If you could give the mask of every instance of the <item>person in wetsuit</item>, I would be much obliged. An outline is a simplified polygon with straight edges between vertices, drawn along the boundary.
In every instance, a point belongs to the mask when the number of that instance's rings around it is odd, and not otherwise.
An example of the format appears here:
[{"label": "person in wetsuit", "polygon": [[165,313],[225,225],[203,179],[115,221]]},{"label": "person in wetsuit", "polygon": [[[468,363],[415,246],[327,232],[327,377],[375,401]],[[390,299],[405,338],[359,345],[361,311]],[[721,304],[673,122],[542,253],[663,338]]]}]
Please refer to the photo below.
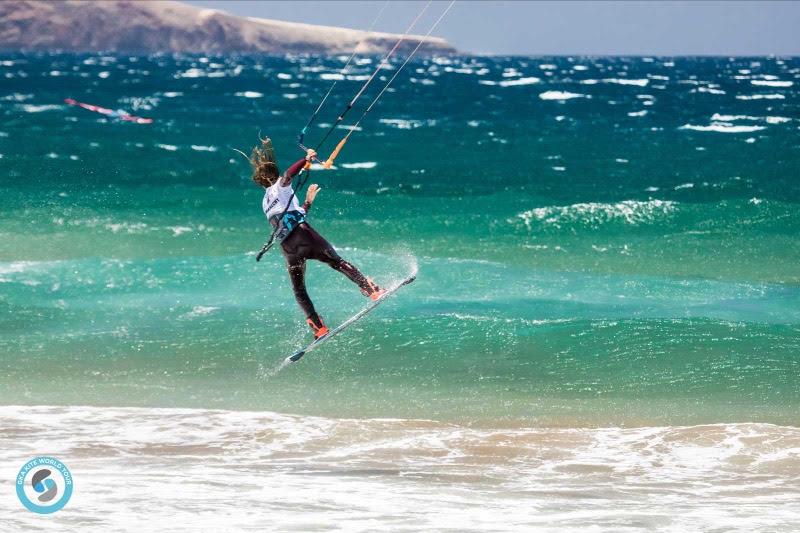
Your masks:
[{"label": "person in wetsuit", "polygon": [[328,329],[314,307],[305,287],[305,272],[307,260],[311,259],[323,262],[344,275],[360,287],[361,293],[376,301],[385,292],[350,263],[341,258],[332,245],[310,226],[305,218],[320,190],[316,183],[309,186],[304,203],[300,206],[292,186],[293,178],[309,165],[317,153],[309,148],[305,157],[294,163],[281,175],[278,168],[271,141],[268,137],[262,141],[262,146],[254,148],[250,160],[253,170],[252,181],[266,189],[262,204],[262,208],[272,227],[278,230],[277,234],[286,263],[295,298],[306,316],[315,338],[319,338],[328,333]]}]

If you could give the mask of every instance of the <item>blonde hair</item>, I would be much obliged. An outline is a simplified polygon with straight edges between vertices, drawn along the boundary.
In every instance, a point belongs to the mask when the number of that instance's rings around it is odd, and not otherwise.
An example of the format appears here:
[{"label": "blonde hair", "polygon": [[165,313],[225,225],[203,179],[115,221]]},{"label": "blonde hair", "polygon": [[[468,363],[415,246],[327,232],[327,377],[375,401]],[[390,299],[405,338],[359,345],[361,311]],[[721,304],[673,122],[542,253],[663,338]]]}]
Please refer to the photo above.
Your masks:
[{"label": "blonde hair", "polygon": [[280,172],[276,162],[274,149],[269,138],[262,139],[262,145],[254,147],[249,160],[253,170],[252,179],[255,183],[264,187],[268,187],[274,184],[280,176]]}]

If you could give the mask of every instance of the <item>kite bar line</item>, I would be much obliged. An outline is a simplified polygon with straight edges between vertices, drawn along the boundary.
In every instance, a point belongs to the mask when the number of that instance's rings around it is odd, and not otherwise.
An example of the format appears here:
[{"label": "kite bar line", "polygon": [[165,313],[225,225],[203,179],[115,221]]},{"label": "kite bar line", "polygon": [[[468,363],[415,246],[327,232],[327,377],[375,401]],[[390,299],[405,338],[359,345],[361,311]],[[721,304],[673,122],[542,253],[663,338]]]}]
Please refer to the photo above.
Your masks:
[{"label": "kite bar line", "polygon": [[[318,151],[331,134],[343,120],[346,115],[355,104],[377,75],[385,66],[432,3],[432,0],[428,1],[394,45],[390,51],[384,56],[376,68],[326,133],[317,145],[315,151]],[[322,164],[327,168],[331,168],[335,159],[351,135],[406,65],[421,47],[456,2],[456,0],[451,0],[448,6],[430,28],[379,93],[373,100],[355,124],[338,144],[328,159]],[[310,162],[305,166],[305,171],[298,182],[297,187],[292,189],[292,193],[282,214],[281,219],[286,215],[296,194],[296,191],[302,189],[310,175]],[[274,244],[277,233],[280,228],[280,223],[273,231],[269,239],[262,247],[256,256],[256,261],[260,261],[263,256]],[[300,147],[304,149],[303,140],[307,129],[311,124],[335,85],[335,82],[325,96],[298,138]],[[355,55],[354,51],[344,68],[346,68]]]},{"label": "kite bar line", "polygon": [[412,30],[431,4],[433,0],[428,1],[391,49],[382,59],[376,68],[336,120],[331,126],[318,144],[316,149],[318,150],[336,128],[343,120],[346,115],[355,104],[377,75],[388,63],[388,61]]},{"label": "kite bar line", "polygon": [[[388,59],[393,55],[400,45],[405,39],[431,4],[433,0],[428,1],[411,23],[392,48],[382,59],[378,66],[369,78],[363,85],[345,109],[338,117],[333,125],[331,126],[322,139],[317,145],[316,152],[320,148],[360,97],[378,73],[388,63]],[[298,182],[297,187],[293,189],[286,206],[279,220],[282,220],[290,208],[292,200],[296,195],[296,191],[302,189],[309,177],[310,173],[310,165],[307,165],[303,174]],[[276,235],[280,228],[279,224],[272,232],[269,239],[262,247],[256,256],[256,261],[260,261],[263,256],[274,244]],[[299,143],[302,147],[302,141],[307,129],[313,120],[314,116],[321,108],[322,104],[319,105],[306,127],[303,128],[299,137]],[[323,100],[327,97],[327,93]]]},{"label": "kite bar line", "polygon": [[334,161],[352,134],[358,127],[362,121],[371,110],[407,64],[443,19],[456,2],[456,0],[452,0],[447,7],[416,46],[374,99],[372,101],[355,124],[349,128],[348,132],[337,145],[329,157],[323,165],[327,168],[331,168]]},{"label": "kite bar line", "polygon": [[[386,0],[371,24],[362,37],[356,44],[351,54],[340,71],[340,75],[344,76],[347,72],[348,67],[357,53],[361,44],[365,42],[372,33],[372,31],[389,3],[389,0]],[[298,137],[298,144],[303,145],[305,136],[307,129],[311,126],[324,105],[326,101],[339,81],[335,79],[306,124],[302,129]]]}]

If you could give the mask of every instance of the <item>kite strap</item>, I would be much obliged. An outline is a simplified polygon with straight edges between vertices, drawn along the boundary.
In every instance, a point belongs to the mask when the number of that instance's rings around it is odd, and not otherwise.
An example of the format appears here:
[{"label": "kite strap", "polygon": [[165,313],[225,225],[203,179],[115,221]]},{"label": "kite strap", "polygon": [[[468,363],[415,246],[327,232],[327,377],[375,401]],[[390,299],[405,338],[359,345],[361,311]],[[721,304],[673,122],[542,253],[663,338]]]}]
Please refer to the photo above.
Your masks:
[{"label": "kite strap", "polygon": [[352,130],[346,135],[337,145],[327,160],[322,165],[327,169],[332,168],[334,161],[346,143]]}]

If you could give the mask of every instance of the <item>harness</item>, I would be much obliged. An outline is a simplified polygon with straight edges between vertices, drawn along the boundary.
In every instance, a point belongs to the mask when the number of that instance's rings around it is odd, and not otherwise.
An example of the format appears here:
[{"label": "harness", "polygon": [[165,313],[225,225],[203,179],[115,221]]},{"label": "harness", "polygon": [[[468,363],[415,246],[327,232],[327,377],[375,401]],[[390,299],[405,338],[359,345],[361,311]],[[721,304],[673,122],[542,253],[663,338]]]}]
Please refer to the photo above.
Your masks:
[{"label": "harness", "polygon": [[283,242],[297,226],[304,222],[305,222],[305,215],[299,211],[291,210],[293,211],[286,211],[280,215],[274,215],[268,219],[275,232],[275,237],[279,242]]}]

